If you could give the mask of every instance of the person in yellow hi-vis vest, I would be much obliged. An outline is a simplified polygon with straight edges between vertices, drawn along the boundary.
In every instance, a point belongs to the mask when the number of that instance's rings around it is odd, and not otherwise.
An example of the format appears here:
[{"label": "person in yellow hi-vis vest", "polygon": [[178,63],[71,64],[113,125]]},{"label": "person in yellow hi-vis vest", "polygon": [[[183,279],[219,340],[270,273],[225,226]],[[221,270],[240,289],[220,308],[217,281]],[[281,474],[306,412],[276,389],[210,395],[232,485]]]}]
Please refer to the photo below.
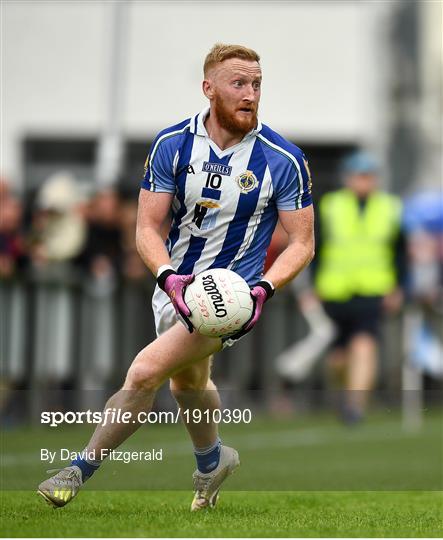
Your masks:
[{"label": "person in yellow hi-vis vest", "polygon": [[394,312],[401,307],[402,295],[399,284],[402,267],[401,200],[397,197],[379,190],[378,183],[378,164],[370,154],[359,151],[348,157],[344,163],[344,188],[325,194],[319,204],[319,235],[315,268],[315,289],[324,306],[326,312],[336,325],[337,336],[327,357],[330,374],[335,384],[339,383],[346,391],[341,404],[342,420],[352,425],[364,417],[369,393],[375,382],[377,371],[380,324],[385,310]]}]

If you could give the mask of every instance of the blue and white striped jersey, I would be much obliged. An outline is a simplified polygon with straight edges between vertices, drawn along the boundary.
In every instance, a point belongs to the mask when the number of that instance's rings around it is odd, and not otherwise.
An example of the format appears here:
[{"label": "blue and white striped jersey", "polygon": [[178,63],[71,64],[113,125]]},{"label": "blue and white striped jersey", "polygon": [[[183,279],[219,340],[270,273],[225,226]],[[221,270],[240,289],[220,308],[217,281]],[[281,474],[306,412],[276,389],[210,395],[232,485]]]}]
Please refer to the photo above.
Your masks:
[{"label": "blue and white striped jersey", "polygon": [[268,127],[259,122],[257,128],[246,135],[240,143],[225,150],[220,150],[209,137],[203,123],[209,108],[199,114],[159,133],[153,143],[145,165],[145,175],[141,187],[154,192],[167,192],[175,195],[172,204],[173,219],[167,245],[173,267],[181,274],[196,273],[212,268],[227,268],[239,273],[251,286],[261,279],[267,249],[278,218],[278,210],[296,210],[312,204],[310,175],[306,159],[301,149],[286,140]]}]

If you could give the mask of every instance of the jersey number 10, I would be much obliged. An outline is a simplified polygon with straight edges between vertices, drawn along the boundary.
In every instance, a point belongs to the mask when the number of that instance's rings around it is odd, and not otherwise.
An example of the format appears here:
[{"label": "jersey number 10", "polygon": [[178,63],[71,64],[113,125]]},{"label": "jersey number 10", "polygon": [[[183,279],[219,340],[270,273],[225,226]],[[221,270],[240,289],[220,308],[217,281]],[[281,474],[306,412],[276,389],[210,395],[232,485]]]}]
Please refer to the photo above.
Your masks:
[{"label": "jersey number 10", "polygon": [[208,173],[208,175],[206,181],[205,187],[216,189],[219,189],[221,185],[222,181],[222,176],[218,174],[216,174]]}]

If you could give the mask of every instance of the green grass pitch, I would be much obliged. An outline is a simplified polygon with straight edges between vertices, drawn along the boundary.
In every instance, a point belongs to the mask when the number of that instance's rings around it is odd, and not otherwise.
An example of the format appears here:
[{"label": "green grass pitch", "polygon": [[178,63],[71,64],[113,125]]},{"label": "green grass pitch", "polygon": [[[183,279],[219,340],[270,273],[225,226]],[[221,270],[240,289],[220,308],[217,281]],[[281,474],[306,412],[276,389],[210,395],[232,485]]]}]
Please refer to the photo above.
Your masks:
[{"label": "green grass pitch", "polygon": [[85,492],[65,508],[55,510],[36,499],[36,494],[28,492],[7,492],[2,495],[2,536],[19,537],[79,537],[304,537],[441,537],[443,530],[443,498],[440,492],[222,492],[218,508],[197,514],[188,512],[192,496],[190,492],[107,492]]},{"label": "green grass pitch", "polygon": [[122,448],[128,450],[163,448],[164,460],[160,463],[106,463],[86,485],[77,498],[64,508],[53,510],[35,493],[36,487],[46,476],[45,470],[66,465],[59,462],[49,464],[40,462],[39,447],[81,449],[92,430],[87,426],[62,428],[17,428],[2,433],[1,494],[1,537],[313,537],[439,537],[443,536],[442,447],[442,411],[427,412],[422,430],[410,433],[402,429],[399,414],[387,411],[371,416],[366,424],[351,430],[339,425],[333,417],[320,416],[284,419],[257,417],[250,425],[222,426],[223,440],[239,449],[242,466],[226,483],[216,509],[194,514],[189,511],[192,497],[191,475],[195,466],[191,448],[181,425],[148,426],[139,430]]}]

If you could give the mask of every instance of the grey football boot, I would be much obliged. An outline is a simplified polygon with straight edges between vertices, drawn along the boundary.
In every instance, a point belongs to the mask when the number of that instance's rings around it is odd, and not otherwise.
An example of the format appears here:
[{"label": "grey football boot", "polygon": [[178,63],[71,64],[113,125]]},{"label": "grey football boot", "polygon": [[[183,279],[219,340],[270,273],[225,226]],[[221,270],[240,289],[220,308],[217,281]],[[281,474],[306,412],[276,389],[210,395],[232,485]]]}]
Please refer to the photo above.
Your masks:
[{"label": "grey football boot", "polygon": [[83,483],[82,478],[82,474],[80,468],[76,466],[70,466],[62,469],[55,469],[47,472],[52,472],[59,471],[55,475],[44,481],[39,485],[37,493],[43,497],[47,503],[56,508],[65,506],[68,503],[76,496],[80,488]]},{"label": "grey football boot", "polygon": [[191,511],[197,511],[206,508],[212,508],[216,505],[220,488],[225,479],[237,469],[240,464],[238,452],[235,449],[222,445],[220,452],[220,460],[218,465],[211,473],[202,473],[196,469],[193,475],[193,480],[195,492],[194,498],[191,505]]}]

